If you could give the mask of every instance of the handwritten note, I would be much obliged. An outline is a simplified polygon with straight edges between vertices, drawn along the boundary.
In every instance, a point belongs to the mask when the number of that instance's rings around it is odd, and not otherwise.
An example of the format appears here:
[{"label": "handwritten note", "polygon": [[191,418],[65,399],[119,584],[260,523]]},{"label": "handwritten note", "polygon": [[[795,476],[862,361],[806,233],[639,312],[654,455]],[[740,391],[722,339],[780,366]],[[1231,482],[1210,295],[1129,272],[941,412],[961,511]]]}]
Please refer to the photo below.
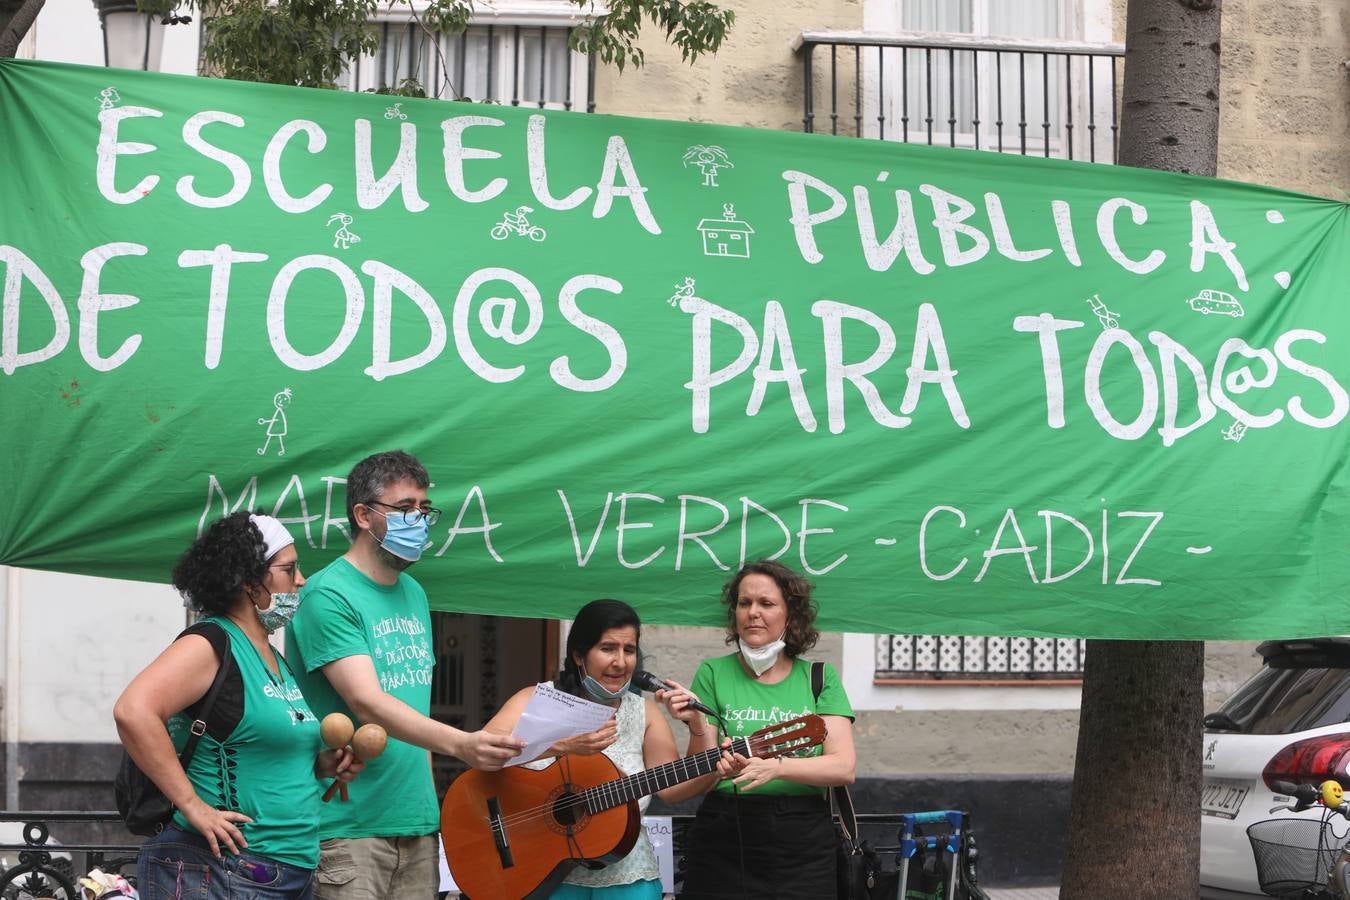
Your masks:
[{"label": "handwritten note", "polygon": [[519,755],[511,760],[507,765],[516,765],[534,760],[540,756],[554,743],[560,740],[596,730],[615,715],[616,709],[560,691],[549,682],[537,684],[532,696],[515,727],[512,735],[526,741],[526,746]]}]

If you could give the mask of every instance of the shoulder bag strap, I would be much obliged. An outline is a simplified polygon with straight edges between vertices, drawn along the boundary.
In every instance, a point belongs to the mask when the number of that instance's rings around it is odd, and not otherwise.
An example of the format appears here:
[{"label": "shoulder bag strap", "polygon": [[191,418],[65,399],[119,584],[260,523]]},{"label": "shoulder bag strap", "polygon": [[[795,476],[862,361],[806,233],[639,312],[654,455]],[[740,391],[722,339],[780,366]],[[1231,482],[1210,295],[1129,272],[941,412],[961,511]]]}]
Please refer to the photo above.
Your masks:
[{"label": "shoulder bag strap", "polygon": [[[837,818],[847,840],[856,844],[858,833],[856,814],[851,800],[851,796],[846,785],[836,785],[829,789],[832,812]],[[824,662],[814,661],[811,668],[811,678],[813,697],[818,702],[823,686]]]},{"label": "shoulder bag strap", "polygon": [[233,664],[233,655],[229,648],[228,636],[227,635],[223,651],[214,641],[210,641],[220,660],[218,670],[199,712],[199,718],[195,719],[191,724],[189,737],[179,758],[180,763],[185,771],[206,728],[210,713],[221,690],[227,675]]}]

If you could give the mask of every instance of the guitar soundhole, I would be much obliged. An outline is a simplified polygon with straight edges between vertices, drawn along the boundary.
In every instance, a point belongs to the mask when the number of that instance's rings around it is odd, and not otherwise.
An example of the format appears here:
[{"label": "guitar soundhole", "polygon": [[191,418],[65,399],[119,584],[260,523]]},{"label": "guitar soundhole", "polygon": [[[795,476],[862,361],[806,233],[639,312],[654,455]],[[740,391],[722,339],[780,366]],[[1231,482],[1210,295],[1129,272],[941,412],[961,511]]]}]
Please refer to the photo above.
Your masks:
[{"label": "guitar soundhole", "polygon": [[584,828],[589,818],[584,798],[573,791],[573,785],[565,784],[551,792],[549,799],[552,811],[552,815],[548,824],[550,829],[558,833],[563,834]]}]

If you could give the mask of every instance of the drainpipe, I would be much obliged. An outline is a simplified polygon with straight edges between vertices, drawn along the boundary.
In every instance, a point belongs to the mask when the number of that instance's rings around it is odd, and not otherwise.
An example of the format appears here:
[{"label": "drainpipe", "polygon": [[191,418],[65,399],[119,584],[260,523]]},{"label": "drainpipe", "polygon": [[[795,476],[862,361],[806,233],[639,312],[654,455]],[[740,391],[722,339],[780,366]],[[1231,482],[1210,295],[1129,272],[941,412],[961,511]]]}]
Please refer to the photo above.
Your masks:
[{"label": "drainpipe", "polygon": [[5,808],[12,811],[19,810],[19,736],[20,660],[21,598],[18,568],[9,565],[6,570],[5,610],[6,614],[5,651],[6,655],[4,699],[5,781]]}]

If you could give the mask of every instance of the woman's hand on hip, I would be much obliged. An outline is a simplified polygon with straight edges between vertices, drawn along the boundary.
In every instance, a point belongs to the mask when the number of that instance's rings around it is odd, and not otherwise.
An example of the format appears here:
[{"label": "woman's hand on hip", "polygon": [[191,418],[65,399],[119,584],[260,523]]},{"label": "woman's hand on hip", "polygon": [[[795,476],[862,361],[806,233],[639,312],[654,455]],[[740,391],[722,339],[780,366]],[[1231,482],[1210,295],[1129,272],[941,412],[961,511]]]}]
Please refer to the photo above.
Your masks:
[{"label": "woman's hand on hip", "polygon": [[236,856],[248,845],[237,825],[254,821],[250,817],[240,812],[213,809],[197,796],[191,801],[179,809],[191,826],[205,838],[214,856],[220,859],[222,846]]}]

